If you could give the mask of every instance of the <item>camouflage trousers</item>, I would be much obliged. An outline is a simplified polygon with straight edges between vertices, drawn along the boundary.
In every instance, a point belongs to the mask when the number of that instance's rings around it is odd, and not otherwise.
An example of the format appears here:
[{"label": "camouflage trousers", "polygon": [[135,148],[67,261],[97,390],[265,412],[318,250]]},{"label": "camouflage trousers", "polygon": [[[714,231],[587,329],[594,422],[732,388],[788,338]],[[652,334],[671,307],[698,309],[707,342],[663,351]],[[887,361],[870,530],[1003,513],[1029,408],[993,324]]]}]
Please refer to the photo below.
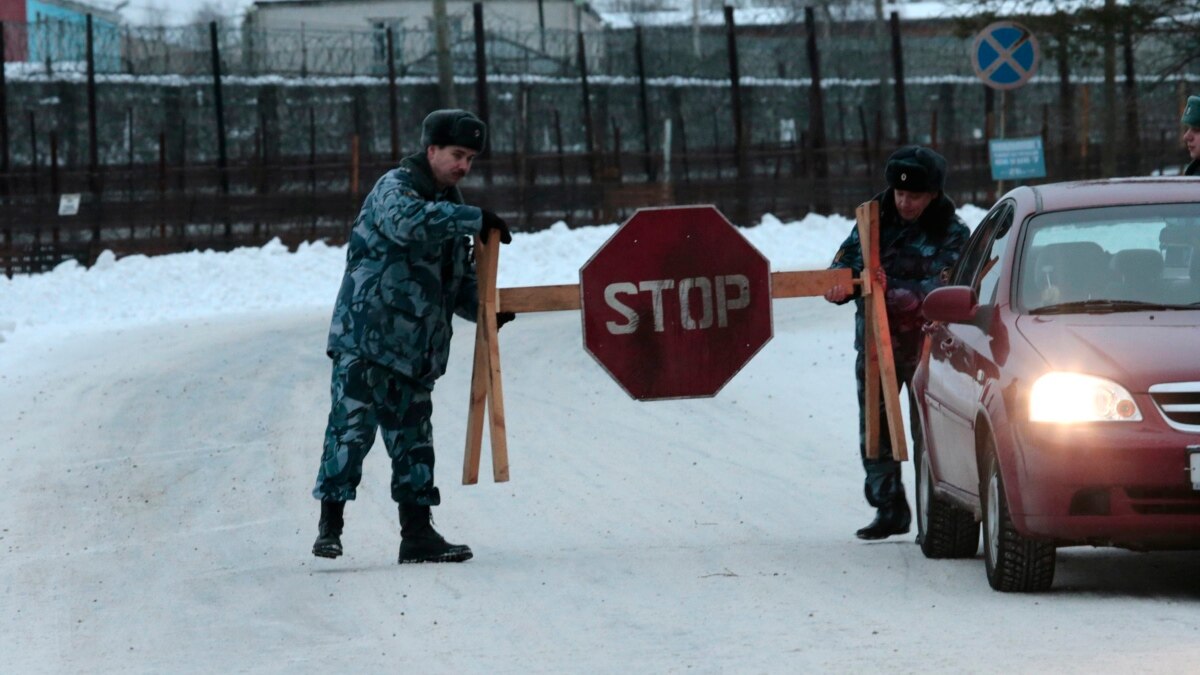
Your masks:
[{"label": "camouflage trousers", "polygon": [[[856,377],[859,418],[860,455],[865,472],[864,493],[869,504],[878,509],[904,497],[900,462],[894,460],[885,407],[881,401],[878,425],[880,432],[880,450],[878,459],[870,459],[866,457],[865,426],[865,355],[859,350],[856,361]],[[908,354],[906,350],[894,350],[898,389],[902,385],[908,394],[910,412],[908,429],[913,437],[914,446],[913,455],[922,442],[915,397],[912,391],[911,382],[917,363],[917,354]]]},{"label": "camouflage trousers", "polygon": [[362,465],[380,429],[392,468],[391,491],[393,499],[399,503],[435,506],[440,503],[440,493],[434,485],[434,454],[431,417],[432,411],[431,392],[419,384],[389,369],[353,355],[340,354],[334,357],[331,388],[332,402],[317,479],[312,494],[316,499],[342,501],[353,500],[362,477]]}]

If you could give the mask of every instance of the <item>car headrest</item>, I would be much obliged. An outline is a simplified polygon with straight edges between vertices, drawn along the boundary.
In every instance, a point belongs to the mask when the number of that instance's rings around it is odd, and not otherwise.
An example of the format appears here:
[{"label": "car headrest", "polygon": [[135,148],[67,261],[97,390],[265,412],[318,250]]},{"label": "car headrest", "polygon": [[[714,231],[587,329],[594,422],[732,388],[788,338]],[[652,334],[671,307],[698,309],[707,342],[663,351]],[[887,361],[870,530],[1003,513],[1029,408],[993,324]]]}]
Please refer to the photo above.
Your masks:
[{"label": "car headrest", "polygon": [[1164,262],[1160,253],[1152,249],[1126,249],[1114,253],[1111,262],[1111,269],[1127,281],[1152,280],[1161,278],[1163,272]]},{"label": "car headrest", "polygon": [[1065,300],[1087,299],[1098,292],[1108,271],[1108,255],[1097,242],[1067,242],[1047,244],[1042,250],[1038,258],[1036,273],[1051,284],[1059,287],[1066,292]]}]

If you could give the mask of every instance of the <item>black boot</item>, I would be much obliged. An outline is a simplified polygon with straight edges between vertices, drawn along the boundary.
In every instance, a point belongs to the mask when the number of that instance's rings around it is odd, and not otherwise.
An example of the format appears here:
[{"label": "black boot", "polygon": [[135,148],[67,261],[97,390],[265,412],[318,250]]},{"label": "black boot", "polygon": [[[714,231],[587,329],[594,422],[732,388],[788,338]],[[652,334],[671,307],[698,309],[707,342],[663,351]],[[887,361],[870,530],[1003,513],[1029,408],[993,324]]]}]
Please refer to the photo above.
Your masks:
[{"label": "black boot", "polygon": [[894,535],[909,533],[911,521],[911,513],[905,498],[901,496],[890,504],[878,509],[875,519],[867,526],[858,530],[855,535],[862,540],[879,540]]},{"label": "black boot", "polygon": [[399,504],[402,540],[399,550],[398,563],[449,562],[461,562],[470,559],[473,555],[469,546],[450,544],[432,528],[430,507],[410,504]]},{"label": "black boot", "polygon": [[342,554],[342,547],[340,539],[344,524],[343,516],[345,501],[329,501],[321,500],[321,514],[319,524],[319,535],[313,546],[313,554],[319,557],[336,558]]}]

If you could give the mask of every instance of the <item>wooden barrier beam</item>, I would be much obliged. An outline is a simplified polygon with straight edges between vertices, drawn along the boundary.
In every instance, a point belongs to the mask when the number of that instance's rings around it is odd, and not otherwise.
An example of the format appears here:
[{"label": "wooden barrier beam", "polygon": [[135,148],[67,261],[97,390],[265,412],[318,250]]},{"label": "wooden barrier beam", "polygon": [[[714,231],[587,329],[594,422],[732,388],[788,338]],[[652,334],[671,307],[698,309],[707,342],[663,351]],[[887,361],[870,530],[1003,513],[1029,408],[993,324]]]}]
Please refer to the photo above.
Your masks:
[{"label": "wooden barrier beam", "polygon": [[[509,311],[517,313],[576,310],[581,309],[579,284],[499,288],[498,311]],[[834,285],[850,285],[858,282],[853,277],[853,273],[847,269],[775,272],[771,276],[772,298],[779,299],[822,295]]]},{"label": "wooden barrier beam", "polygon": [[848,269],[834,269],[830,270],[777,272],[771,273],[772,293],[772,299],[779,299],[797,297],[818,296],[822,295],[835,285],[843,285],[848,286],[857,281],[853,279],[853,272]]},{"label": "wooden barrier beam", "polygon": [[581,298],[578,284],[566,284],[568,285],[499,288],[498,311],[509,311],[517,313],[548,311],[581,310]]}]

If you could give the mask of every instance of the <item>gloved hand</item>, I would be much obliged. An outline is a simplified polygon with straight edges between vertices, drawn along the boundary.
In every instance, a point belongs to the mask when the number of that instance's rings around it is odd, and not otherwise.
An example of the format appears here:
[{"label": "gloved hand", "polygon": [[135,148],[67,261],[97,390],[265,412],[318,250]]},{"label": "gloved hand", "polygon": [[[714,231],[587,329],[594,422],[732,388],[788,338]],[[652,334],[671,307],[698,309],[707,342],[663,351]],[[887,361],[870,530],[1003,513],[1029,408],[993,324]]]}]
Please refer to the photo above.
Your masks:
[{"label": "gloved hand", "polygon": [[482,226],[480,232],[480,236],[483,241],[488,242],[491,231],[498,231],[501,243],[508,244],[512,242],[512,237],[506,221],[490,210],[482,209]]},{"label": "gloved hand", "polygon": [[515,312],[502,311],[496,313],[497,331],[507,323],[515,319],[516,315]]}]

